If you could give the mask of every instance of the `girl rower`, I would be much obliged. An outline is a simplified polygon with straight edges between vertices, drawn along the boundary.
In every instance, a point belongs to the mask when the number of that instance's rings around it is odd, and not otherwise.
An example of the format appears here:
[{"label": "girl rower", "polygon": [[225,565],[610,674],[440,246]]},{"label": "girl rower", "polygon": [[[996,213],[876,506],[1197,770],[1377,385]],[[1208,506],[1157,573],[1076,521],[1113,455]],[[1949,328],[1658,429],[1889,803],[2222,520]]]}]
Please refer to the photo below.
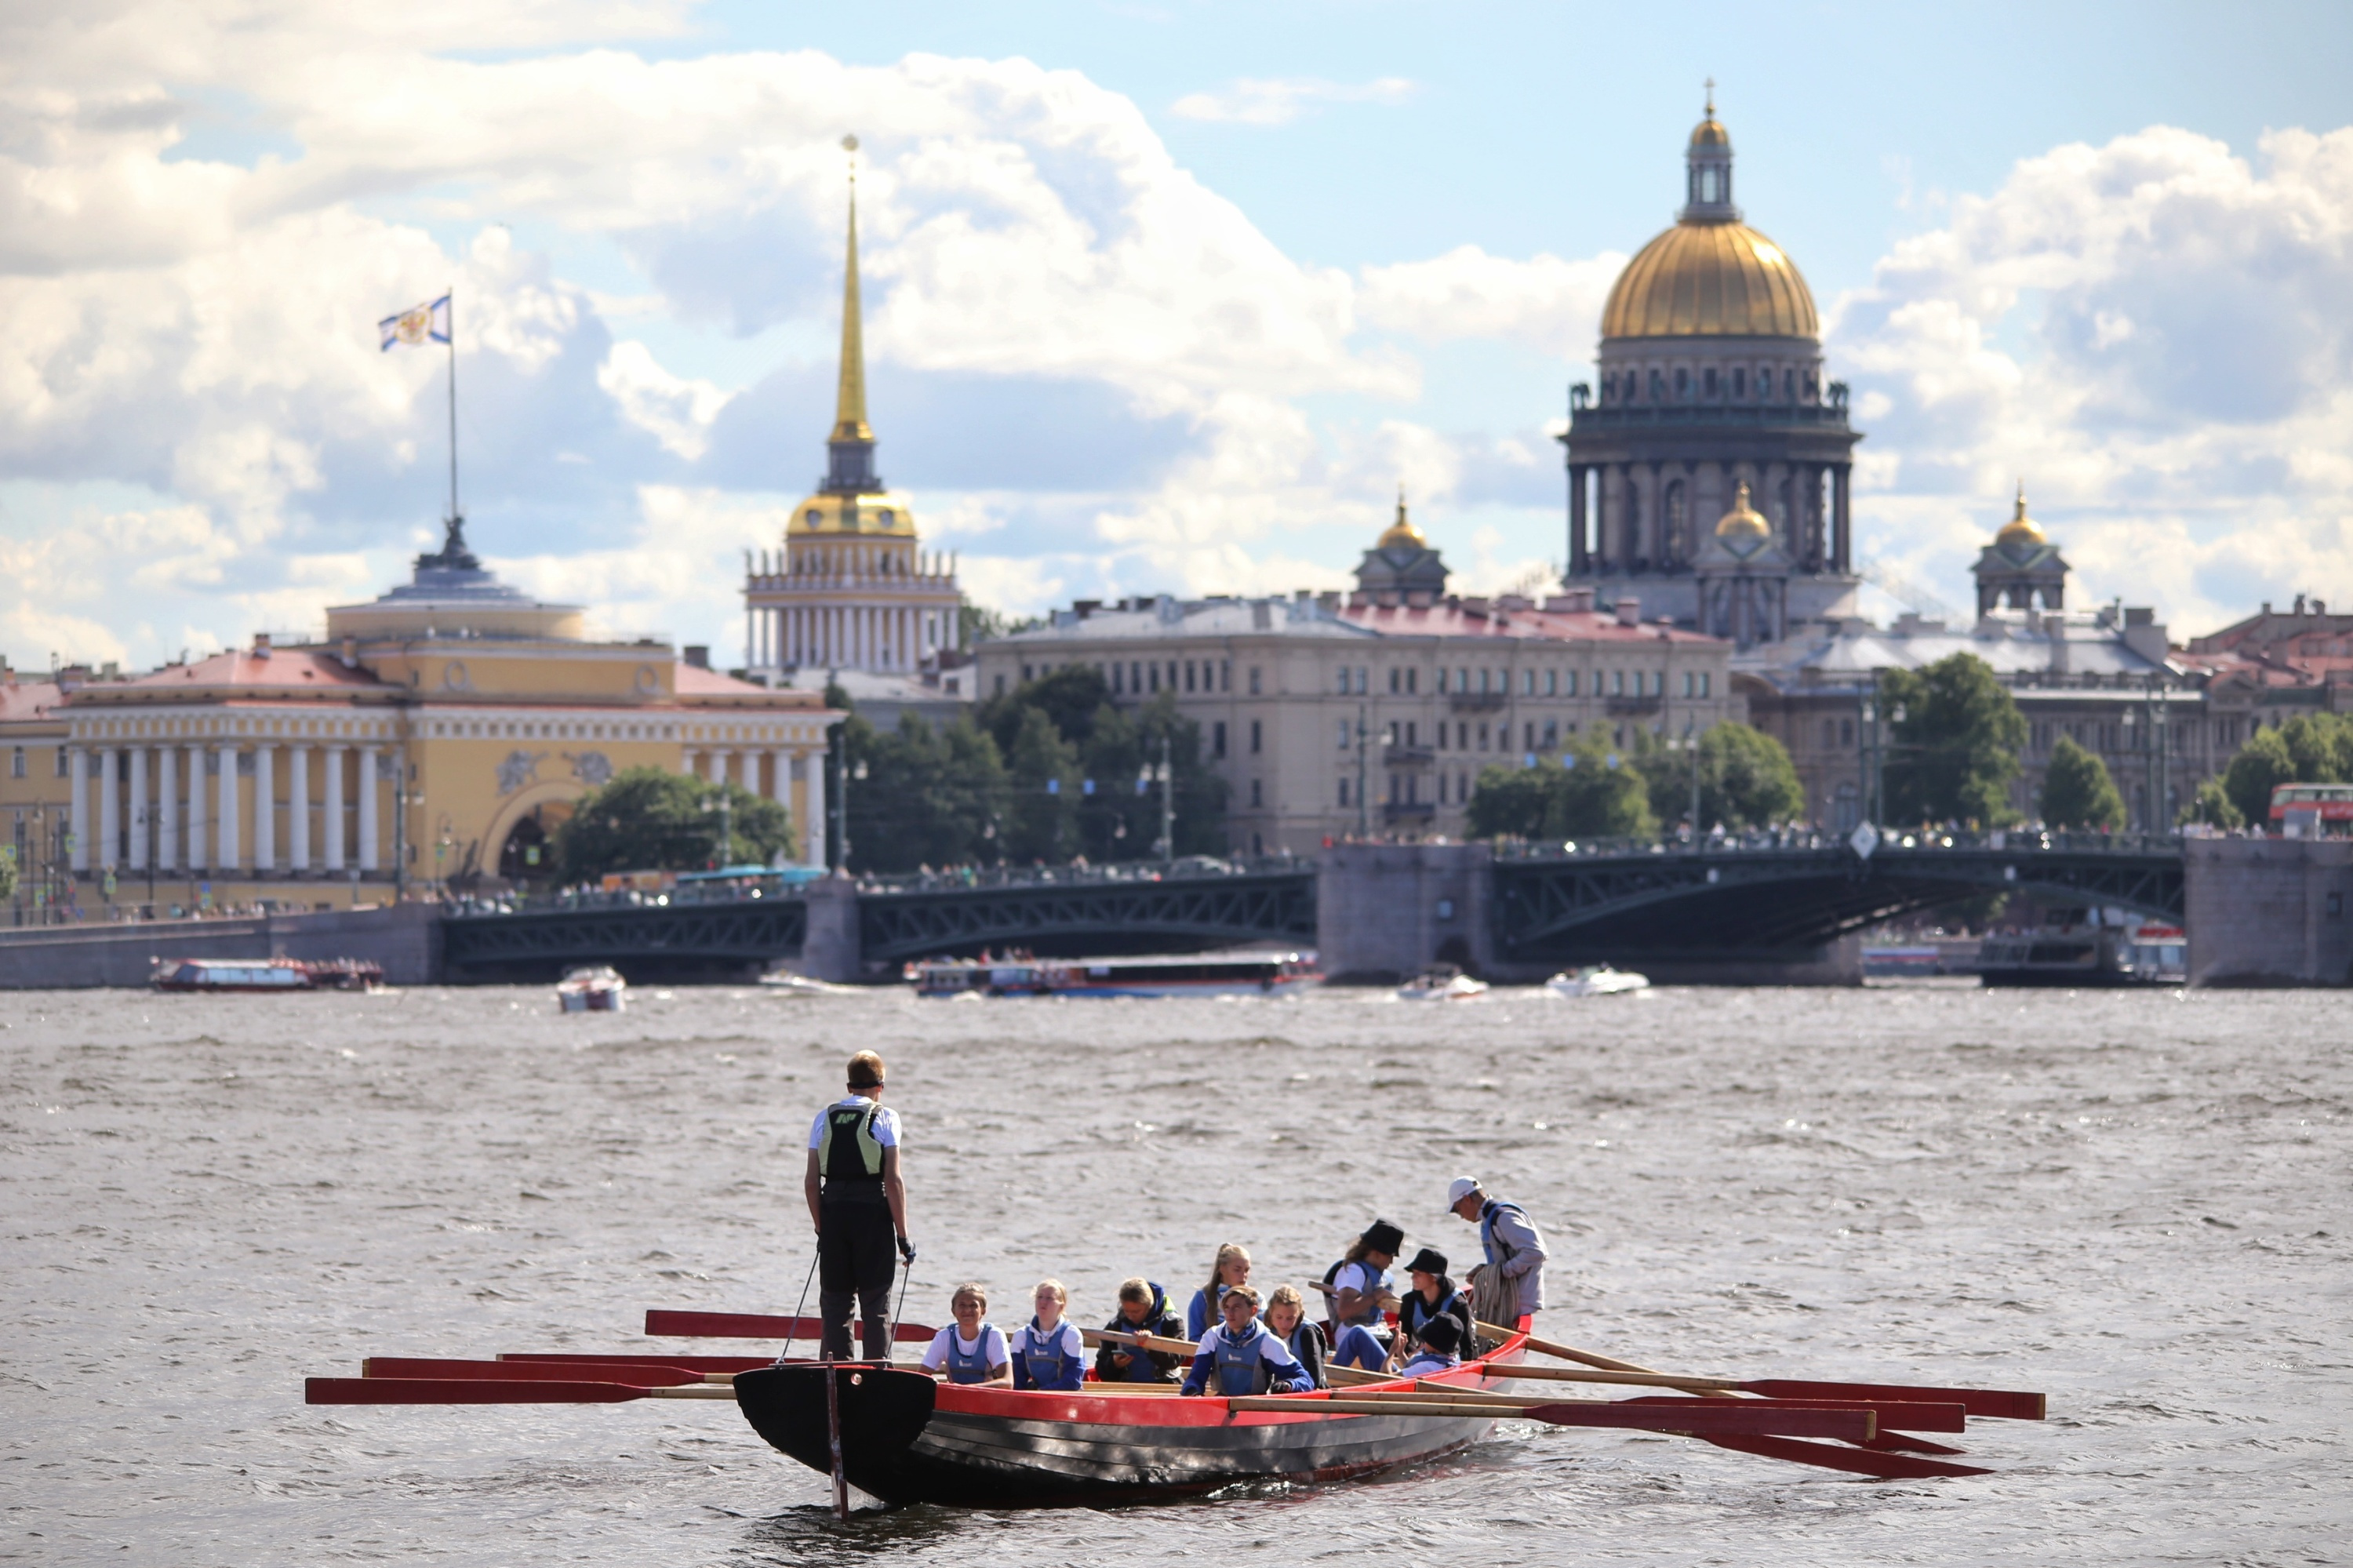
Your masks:
[{"label": "girl rower", "polygon": [[1224,1321],[1201,1339],[1197,1355],[1181,1390],[1184,1394],[1201,1394],[1214,1377],[1219,1393],[1229,1396],[1306,1392],[1314,1386],[1307,1373],[1281,1340],[1258,1319],[1259,1293],[1245,1284],[1230,1285],[1219,1303]]},{"label": "girl rower", "polygon": [[1198,1342],[1219,1319],[1220,1300],[1229,1288],[1247,1283],[1251,1268],[1251,1257],[1245,1248],[1230,1242],[1219,1246],[1209,1284],[1194,1294],[1187,1313],[1187,1337]]},{"label": "girl rower", "polygon": [[954,1383],[1011,1386],[1010,1352],[1003,1331],[986,1322],[987,1300],[986,1288],[974,1281],[957,1286],[950,1302],[955,1323],[940,1330],[922,1358],[922,1369]]},{"label": "girl rower", "polygon": [[1386,1274],[1404,1239],[1400,1229],[1384,1219],[1376,1219],[1327,1274],[1324,1287],[1330,1302],[1334,1330],[1332,1363],[1372,1370],[1385,1370],[1390,1359],[1389,1335],[1383,1314],[1398,1304]]},{"label": "girl rower", "polygon": [[1037,1315],[1013,1334],[1008,1345],[1014,1387],[1041,1391],[1077,1391],[1084,1379],[1083,1341],[1078,1328],[1063,1317],[1068,1293],[1060,1282],[1050,1278],[1039,1283],[1032,1298]]},{"label": "girl rower", "polygon": [[1321,1329],[1317,1324],[1305,1319],[1303,1295],[1297,1287],[1287,1284],[1276,1287],[1269,1296],[1265,1317],[1268,1327],[1281,1340],[1309,1375],[1313,1386],[1319,1389],[1327,1386],[1324,1372],[1326,1351]]}]

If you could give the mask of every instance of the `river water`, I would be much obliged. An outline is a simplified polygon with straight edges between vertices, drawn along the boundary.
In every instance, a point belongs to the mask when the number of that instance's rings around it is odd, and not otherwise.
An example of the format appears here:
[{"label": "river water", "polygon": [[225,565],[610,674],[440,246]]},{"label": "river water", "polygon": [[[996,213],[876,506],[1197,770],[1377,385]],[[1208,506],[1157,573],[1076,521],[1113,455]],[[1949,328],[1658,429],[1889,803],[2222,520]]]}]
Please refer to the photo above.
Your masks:
[{"label": "river water", "polygon": [[[2327,993],[2022,993],[1925,988],[1811,991],[1690,990],[1567,1003],[1525,991],[1437,1009],[1345,991],[1290,1001],[938,1003],[894,994],[808,999],[736,990],[638,991],[622,1016],[557,1015],[542,988],[236,999],[92,992],[0,994],[0,1558],[56,1563],[1059,1563],[1408,1560],[1501,1563],[2304,1563],[2353,1559],[2353,1314],[2348,1206],[2353,1068],[2344,999]],[[1037,1277],[1060,1276],[1082,1322],[1107,1317],[1117,1279],[1142,1271],[1187,1296],[1225,1239],[1251,1246],[1261,1284],[1313,1279],[1374,1213],[1466,1262],[1473,1233],[1442,1212],[1446,1180],[1469,1171],[1527,1206],[1551,1239],[1549,1333],[1650,1365],[1713,1372],[1896,1379],[2046,1389],[2049,1423],[1978,1422],[1963,1442],[1996,1476],[1874,1484],[1662,1438],[1512,1425],[1467,1454],[1366,1483],[1113,1510],[987,1514],[922,1509],[831,1521],[820,1478],[766,1449],[725,1403],[446,1409],[305,1407],[304,1374],[355,1372],[364,1354],[657,1348],[634,1332],[647,1307],[791,1311],[809,1262],[799,1144],[852,1049],[884,1051],[906,1132],[918,1264],[908,1318],[939,1322],[956,1278],[988,1281],[1007,1327]]]}]

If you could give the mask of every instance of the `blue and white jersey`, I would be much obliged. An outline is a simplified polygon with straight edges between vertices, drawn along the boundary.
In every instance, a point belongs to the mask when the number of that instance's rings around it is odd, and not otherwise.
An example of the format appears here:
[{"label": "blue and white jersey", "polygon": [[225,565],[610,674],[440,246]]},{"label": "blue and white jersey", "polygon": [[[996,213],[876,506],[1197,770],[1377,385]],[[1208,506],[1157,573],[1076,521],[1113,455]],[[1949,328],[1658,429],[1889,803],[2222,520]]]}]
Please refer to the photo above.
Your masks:
[{"label": "blue and white jersey", "polygon": [[1345,1320],[1377,1330],[1383,1326],[1382,1311],[1377,1303],[1383,1293],[1394,1293],[1388,1273],[1367,1261],[1342,1265],[1334,1275],[1332,1280],[1334,1311],[1336,1321],[1338,1292],[1354,1288],[1368,1304],[1357,1316]]},{"label": "blue and white jersey", "polygon": [[1441,1355],[1427,1350],[1421,1350],[1399,1370],[1398,1376],[1409,1378],[1429,1377],[1459,1370],[1461,1364],[1460,1357],[1451,1355]]},{"label": "blue and white jersey", "polygon": [[1221,1323],[1200,1339],[1198,1351],[1183,1384],[1182,1393],[1194,1395],[1205,1392],[1214,1377],[1222,1394],[1237,1396],[1272,1392],[1290,1393],[1313,1389],[1313,1380],[1282,1340],[1256,1318],[1238,1335]]},{"label": "blue and white jersey", "polygon": [[1080,1330],[1065,1318],[1051,1330],[1040,1330],[1035,1319],[1015,1330],[1008,1342],[1015,1388],[1045,1391],[1078,1391],[1084,1377],[1084,1342]]},{"label": "blue and white jersey", "polygon": [[954,1324],[941,1329],[924,1352],[921,1364],[926,1372],[946,1371],[950,1383],[975,1383],[986,1382],[994,1369],[1008,1364],[1010,1358],[1006,1336],[994,1325],[984,1323],[976,1340],[965,1340]]}]

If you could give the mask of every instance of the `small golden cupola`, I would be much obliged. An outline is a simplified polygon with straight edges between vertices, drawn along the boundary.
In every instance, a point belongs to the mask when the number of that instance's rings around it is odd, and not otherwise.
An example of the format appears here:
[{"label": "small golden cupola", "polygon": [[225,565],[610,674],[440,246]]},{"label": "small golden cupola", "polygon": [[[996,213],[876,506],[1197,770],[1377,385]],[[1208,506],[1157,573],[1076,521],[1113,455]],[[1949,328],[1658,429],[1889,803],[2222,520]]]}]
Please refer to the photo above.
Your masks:
[{"label": "small golden cupola", "polygon": [[2012,518],[2000,529],[1996,536],[1996,544],[2000,546],[2038,546],[2047,542],[2047,536],[2041,527],[2029,514],[2021,479],[2018,485]]},{"label": "small golden cupola", "polygon": [[1750,486],[1745,479],[1738,484],[1733,507],[1721,517],[1715,528],[1715,536],[1736,553],[1745,555],[1771,537],[1771,526],[1767,520],[1752,506]]},{"label": "small golden cupola", "polygon": [[1418,550],[1426,547],[1426,537],[1409,519],[1404,488],[1400,484],[1394,522],[1379,537],[1376,547],[1384,550],[1398,548]]}]

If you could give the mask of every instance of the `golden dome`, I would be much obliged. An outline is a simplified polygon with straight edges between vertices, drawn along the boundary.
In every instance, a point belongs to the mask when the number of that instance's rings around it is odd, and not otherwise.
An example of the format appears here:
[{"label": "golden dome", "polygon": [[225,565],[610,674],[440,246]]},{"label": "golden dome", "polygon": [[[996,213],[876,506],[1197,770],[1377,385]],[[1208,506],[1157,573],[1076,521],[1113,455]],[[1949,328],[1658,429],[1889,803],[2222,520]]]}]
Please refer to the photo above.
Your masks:
[{"label": "golden dome", "polygon": [[904,497],[885,492],[852,495],[821,492],[800,503],[786,527],[787,537],[816,537],[858,535],[869,537],[912,538],[915,535],[914,519]]},{"label": "golden dome", "polygon": [[1395,547],[1416,549],[1427,548],[1425,535],[1409,521],[1402,487],[1400,487],[1395,521],[1378,538],[1376,548],[1384,550]]},{"label": "golden dome", "polygon": [[1716,537],[1736,546],[1738,542],[1761,542],[1770,538],[1771,526],[1764,516],[1753,509],[1749,486],[1744,480],[1737,486],[1734,507],[1720,519],[1714,530]]},{"label": "golden dome", "polygon": [[1810,291],[1792,260],[1770,239],[1742,223],[1684,220],[1654,238],[1630,263],[1615,283],[1604,310],[1603,339],[1672,336],[1767,336],[1819,339],[1820,323]]},{"label": "golden dome", "polygon": [[2018,490],[2012,519],[1999,531],[1995,542],[2001,546],[2023,545],[2039,546],[2047,542],[2047,537],[2039,525],[2029,516],[2021,480]]},{"label": "golden dome", "polygon": [[1715,119],[1711,106],[1708,114],[1693,131],[1689,143],[1691,147],[1729,146],[1729,136],[1725,127]]}]

